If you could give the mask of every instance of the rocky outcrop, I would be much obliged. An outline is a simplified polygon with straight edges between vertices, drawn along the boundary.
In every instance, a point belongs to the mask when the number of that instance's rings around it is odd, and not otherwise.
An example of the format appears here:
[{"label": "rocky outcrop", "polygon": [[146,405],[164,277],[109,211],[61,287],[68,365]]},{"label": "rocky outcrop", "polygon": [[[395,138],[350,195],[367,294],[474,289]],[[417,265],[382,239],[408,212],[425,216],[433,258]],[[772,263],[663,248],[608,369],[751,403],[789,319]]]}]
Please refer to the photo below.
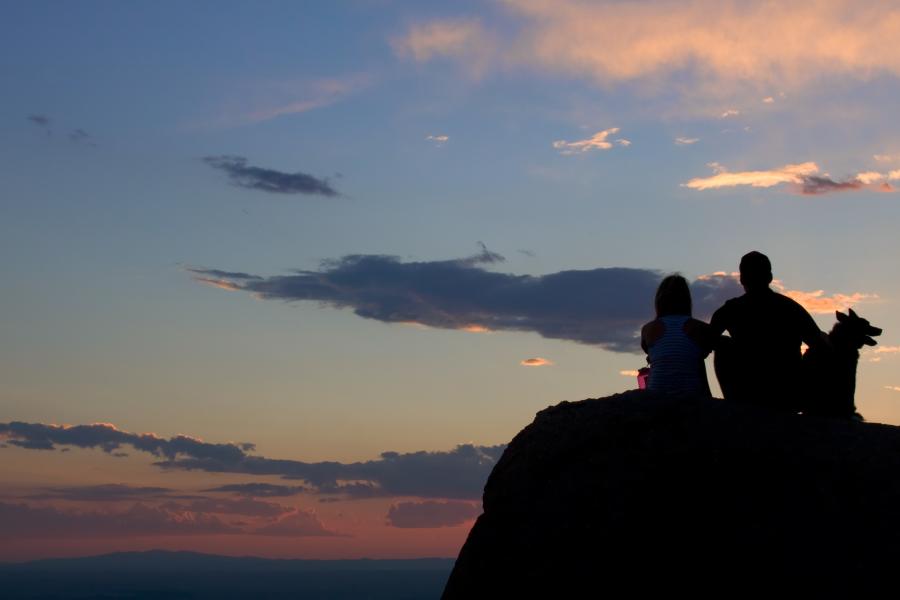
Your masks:
[{"label": "rocky outcrop", "polygon": [[493,471],[483,492],[484,509],[461,551],[444,592],[443,599],[520,598],[638,597],[646,594],[730,597],[799,593],[806,597],[855,596],[892,589],[900,560],[900,428],[885,425],[789,415],[713,399],[677,398],[636,391],[605,398],[563,403],[547,409],[513,439]]}]

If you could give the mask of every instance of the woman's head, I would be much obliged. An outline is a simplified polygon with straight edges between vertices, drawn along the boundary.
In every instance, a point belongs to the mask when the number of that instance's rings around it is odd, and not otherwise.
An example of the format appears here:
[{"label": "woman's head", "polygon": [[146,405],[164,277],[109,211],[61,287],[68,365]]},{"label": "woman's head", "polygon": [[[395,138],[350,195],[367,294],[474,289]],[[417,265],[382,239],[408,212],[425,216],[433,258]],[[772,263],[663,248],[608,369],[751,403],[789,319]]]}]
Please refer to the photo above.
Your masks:
[{"label": "woman's head", "polygon": [[685,278],[680,275],[674,274],[666,277],[662,280],[657,290],[655,298],[655,306],[657,318],[670,315],[692,315],[692,304],[689,286]]}]

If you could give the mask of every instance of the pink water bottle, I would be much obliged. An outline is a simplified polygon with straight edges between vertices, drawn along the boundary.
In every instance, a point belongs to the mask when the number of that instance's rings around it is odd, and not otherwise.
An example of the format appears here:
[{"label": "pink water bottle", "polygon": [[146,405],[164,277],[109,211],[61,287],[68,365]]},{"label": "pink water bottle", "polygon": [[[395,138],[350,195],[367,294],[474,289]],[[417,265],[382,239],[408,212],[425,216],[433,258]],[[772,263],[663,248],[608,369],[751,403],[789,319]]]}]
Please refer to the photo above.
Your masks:
[{"label": "pink water bottle", "polygon": [[637,379],[639,389],[646,389],[648,382],[650,374],[650,367],[644,367],[638,370]]}]

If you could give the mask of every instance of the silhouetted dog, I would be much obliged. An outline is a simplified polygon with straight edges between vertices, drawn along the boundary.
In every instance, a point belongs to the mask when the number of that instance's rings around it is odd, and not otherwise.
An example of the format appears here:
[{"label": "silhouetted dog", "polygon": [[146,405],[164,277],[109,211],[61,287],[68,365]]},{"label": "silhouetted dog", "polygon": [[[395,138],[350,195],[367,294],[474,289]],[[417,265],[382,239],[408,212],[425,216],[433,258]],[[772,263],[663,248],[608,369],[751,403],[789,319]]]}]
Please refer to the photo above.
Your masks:
[{"label": "silhouetted dog", "polygon": [[860,348],[878,344],[872,337],[881,335],[882,329],[873,326],[850,309],[847,314],[836,312],[837,321],[828,336],[832,346],[807,350],[803,357],[804,375],[807,385],[803,410],[804,414],[813,415],[862,419],[855,407],[855,395],[856,373]]}]

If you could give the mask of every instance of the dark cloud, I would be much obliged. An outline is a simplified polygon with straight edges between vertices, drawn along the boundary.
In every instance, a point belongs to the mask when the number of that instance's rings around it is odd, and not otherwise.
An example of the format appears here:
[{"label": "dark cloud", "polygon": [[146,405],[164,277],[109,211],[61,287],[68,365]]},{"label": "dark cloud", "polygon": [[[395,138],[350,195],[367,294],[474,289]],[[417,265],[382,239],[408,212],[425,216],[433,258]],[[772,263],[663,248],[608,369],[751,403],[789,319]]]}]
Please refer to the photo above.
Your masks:
[{"label": "dark cloud", "polygon": [[27,496],[32,499],[58,499],[74,501],[86,501],[99,502],[131,500],[165,496],[173,490],[167,488],[146,486],[131,486],[123,484],[102,484],[98,485],[49,488],[40,493]]},{"label": "dark cloud", "polygon": [[38,507],[0,502],[0,538],[12,539],[35,538],[62,538],[67,537],[90,538],[174,535],[201,535],[239,533],[244,532],[223,522],[217,517],[196,512],[186,519],[183,513],[175,513],[160,507],[153,507],[137,503],[129,509],[121,512],[100,511],[83,512],[67,511],[51,507]]},{"label": "dark cloud", "polygon": [[388,525],[399,528],[429,528],[450,527],[462,524],[477,517],[482,511],[478,505],[472,503],[455,501],[449,502],[426,501],[424,502],[400,502],[391,506],[386,517]]},{"label": "dark cloud", "polygon": [[36,125],[46,128],[50,126],[51,120],[48,116],[40,114],[32,114],[27,117],[28,120]]},{"label": "dark cloud", "polygon": [[841,181],[837,181],[825,176],[805,176],[801,185],[801,193],[805,195],[819,195],[827,193],[836,192],[857,190],[866,187],[865,183],[856,178]]},{"label": "dark cloud", "polygon": [[68,136],[71,141],[77,143],[84,143],[92,146],[96,146],[96,143],[93,142],[93,137],[87,132],[82,129],[76,129],[70,132]]},{"label": "dark cloud", "polygon": [[29,449],[53,450],[58,445],[100,449],[111,454],[126,445],[162,458],[173,459],[179,456],[189,456],[193,458],[227,461],[239,460],[255,447],[251,444],[238,444],[234,443],[216,444],[181,435],[166,439],[151,433],[137,434],[120,430],[113,425],[105,423],[98,423],[87,425],[61,426],[36,423],[10,422],[0,424],[0,437],[7,439],[9,444]]},{"label": "dark cloud", "polygon": [[[500,262],[503,258],[482,245],[482,251],[472,257],[441,261],[405,262],[397,257],[381,255],[351,255],[323,262],[318,270],[254,279],[227,276],[210,277],[205,269],[193,271],[199,281],[227,289],[250,292],[263,299],[315,302],[337,308],[350,308],[360,317],[395,323],[413,322],[436,328],[482,331],[497,330],[536,332],[544,337],[596,345],[616,352],[639,352],[638,332],[642,324],[653,318],[652,300],[662,275],[658,270],[627,268],[604,268],[564,271],[538,276],[502,273],[486,270],[482,265]],[[693,284],[696,317],[707,317],[728,298],[740,295],[744,292],[732,277],[698,279]]]},{"label": "dark cloud", "polygon": [[250,497],[286,497],[309,491],[309,489],[303,486],[295,486],[281,485],[266,483],[244,483],[242,484],[228,484],[205,490],[207,492],[228,492],[233,493],[239,496]]},{"label": "dark cloud", "polygon": [[256,535],[273,536],[298,537],[323,536],[344,536],[334,531],[327,529],[314,512],[299,509],[294,512],[285,516],[274,523],[258,528],[248,533]]},{"label": "dark cloud", "polygon": [[356,498],[380,496],[408,496],[467,499],[480,497],[484,483],[505,446],[487,446],[461,445],[451,451],[399,453],[386,451],[379,459],[355,463],[317,462],[311,463],[287,459],[274,459],[248,454],[254,449],[252,444],[219,444],[204,442],[184,435],[166,439],[150,434],[140,434],[123,431],[110,424],[62,426],[33,423],[12,422],[0,424],[0,439],[23,448],[55,449],[59,446],[99,449],[108,453],[116,452],[125,445],[163,459],[154,464],[162,468],[227,473],[237,473],[261,476],[267,475],[304,481],[318,493]]},{"label": "dark cloud", "polygon": [[204,157],[203,161],[214,168],[224,171],[234,185],[241,187],[273,193],[319,195],[333,197],[341,195],[331,185],[327,179],[322,179],[301,172],[289,173],[253,166],[249,166],[246,157],[221,155]]}]

